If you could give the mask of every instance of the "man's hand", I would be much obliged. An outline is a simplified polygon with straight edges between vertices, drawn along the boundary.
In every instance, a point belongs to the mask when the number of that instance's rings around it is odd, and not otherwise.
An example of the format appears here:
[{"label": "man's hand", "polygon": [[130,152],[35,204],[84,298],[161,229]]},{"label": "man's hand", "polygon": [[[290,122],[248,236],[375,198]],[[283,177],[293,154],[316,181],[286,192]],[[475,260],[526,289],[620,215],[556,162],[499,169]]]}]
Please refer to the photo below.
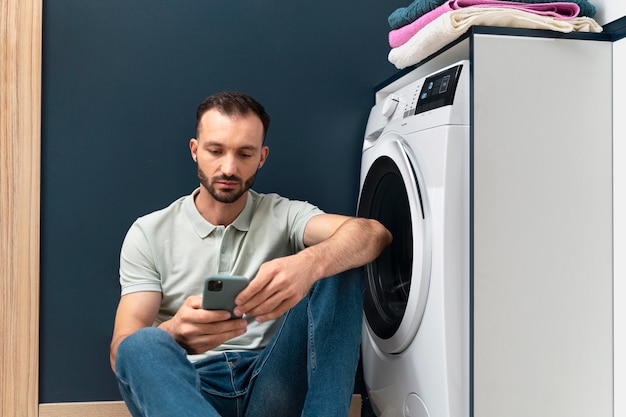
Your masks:
[{"label": "man's hand", "polygon": [[230,319],[231,315],[228,311],[212,311],[202,309],[202,298],[197,296],[189,296],[173,318],[163,323],[158,327],[171,334],[176,341],[191,354],[203,353],[218,346],[227,341],[245,333],[247,328],[247,323],[245,319]]},{"label": "man's hand", "polygon": [[233,312],[237,315],[245,314],[256,317],[257,321],[262,322],[278,318],[304,298],[315,281],[315,275],[311,273],[308,263],[295,256],[287,256],[269,261],[263,264],[255,277],[241,293],[237,296],[236,301],[237,306]]}]

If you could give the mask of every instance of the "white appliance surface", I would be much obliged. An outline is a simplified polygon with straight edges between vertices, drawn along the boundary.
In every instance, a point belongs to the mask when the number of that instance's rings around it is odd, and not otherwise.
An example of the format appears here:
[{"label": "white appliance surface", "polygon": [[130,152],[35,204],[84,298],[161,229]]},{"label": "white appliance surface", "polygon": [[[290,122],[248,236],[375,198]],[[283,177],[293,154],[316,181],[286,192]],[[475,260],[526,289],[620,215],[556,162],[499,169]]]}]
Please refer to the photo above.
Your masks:
[{"label": "white appliance surface", "polygon": [[[366,131],[362,153],[360,211],[367,198],[364,191],[369,175],[375,175],[380,159],[391,159],[397,167],[397,174],[402,177],[408,199],[410,218],[404,226],[410,230],[410,243],[403,249],[411,251],[410,282],[404,313],[390,334],[379,330],[381,323],[373,324],[365,311],[362,347],[364,378],[371,404],[377,415],[385,417],[463,417],[469,415],[469,203],[469,81],[470,61],[461,61],[415,80],[416,75],[410,73],[393,83],[396,89],[378,100],[371,112]],[[425,91],[423,87],[433,79],[431,75],[438,74],[461,65],[453,103],[414,113]],[[369,298],[375,290],[375,282],[383,280],[376,269],[368,269]],[[387,183],[382,181],[374,187],[381,196],[373,205],[393,205],[397,202],[384,200],[385,192],[378,189]]]}]

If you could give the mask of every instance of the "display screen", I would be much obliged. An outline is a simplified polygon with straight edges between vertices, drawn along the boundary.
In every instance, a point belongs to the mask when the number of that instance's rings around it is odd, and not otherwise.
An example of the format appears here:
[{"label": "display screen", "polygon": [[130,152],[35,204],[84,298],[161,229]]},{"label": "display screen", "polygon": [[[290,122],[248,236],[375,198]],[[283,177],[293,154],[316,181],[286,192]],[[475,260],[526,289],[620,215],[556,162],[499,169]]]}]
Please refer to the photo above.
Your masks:
[{"label": "display screen", "polygon": [[414,114],[418,114],[426,111],[453,104],[456,87],[462,69],[462,65],[457,65],[427,78],[424,83],[420,92],[416,108]]}]

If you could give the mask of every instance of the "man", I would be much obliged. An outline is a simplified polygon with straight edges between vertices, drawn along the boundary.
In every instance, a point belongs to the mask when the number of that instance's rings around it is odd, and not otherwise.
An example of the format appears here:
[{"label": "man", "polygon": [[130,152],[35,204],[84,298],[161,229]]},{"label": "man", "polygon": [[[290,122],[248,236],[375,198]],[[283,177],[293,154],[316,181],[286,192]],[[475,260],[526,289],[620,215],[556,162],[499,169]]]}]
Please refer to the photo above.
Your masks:
[{"label": "man", "polygon": [[[111,346],[111,364],[119,383],[120,391],[133,416],[273,416],[347,416],[359,352],[363,279],[355,269],[374,260],[391,241],[391,234],[377,221],[323,213],[320,209],[305,202],[289,200],[274,194],[260,194],[251,190],[258,170],[265,164],[270,149],[263,144],[270,120],[263,107],[251,97],[238,93],[220,93],[207,98],[197,110],[197,137],[190,140],[191,155],[196,163],[200,187],[191,194],[176,201],[168,207],[138,219],[128,231],[120,256],[120,280],[122,289]],[[217,273],[247,276],[251,283],[236,297],[235,319],[226,311],[203,310],[201,295],[205,277]]]}]

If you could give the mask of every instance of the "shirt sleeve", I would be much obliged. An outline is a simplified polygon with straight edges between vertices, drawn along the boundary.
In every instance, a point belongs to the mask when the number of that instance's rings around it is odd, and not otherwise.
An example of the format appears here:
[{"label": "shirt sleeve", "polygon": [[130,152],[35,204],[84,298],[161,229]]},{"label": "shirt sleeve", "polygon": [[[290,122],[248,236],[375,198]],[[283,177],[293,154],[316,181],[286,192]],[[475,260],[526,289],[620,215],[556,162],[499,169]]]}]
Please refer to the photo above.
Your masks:
[{"label": "shirt sleeve", "polygon": [[294,253],[304,249],[305,248],[304,239],[304,233],[307,225],[310,219],[317,215],[324,214],[322,210],[315,206],[307,202],[299,201],[290,201],[291,205],[289,217],[290,221],[290,239]]},{"label": "shirt sleeve", "polygon": [[151,291],[162,292],[161,286],[160,275],[157,270],[151,246],[149,241],[137,220],[129,229],[122,245],[120,260],[120,282],[122,295],[135,292],[146,291]]}]

